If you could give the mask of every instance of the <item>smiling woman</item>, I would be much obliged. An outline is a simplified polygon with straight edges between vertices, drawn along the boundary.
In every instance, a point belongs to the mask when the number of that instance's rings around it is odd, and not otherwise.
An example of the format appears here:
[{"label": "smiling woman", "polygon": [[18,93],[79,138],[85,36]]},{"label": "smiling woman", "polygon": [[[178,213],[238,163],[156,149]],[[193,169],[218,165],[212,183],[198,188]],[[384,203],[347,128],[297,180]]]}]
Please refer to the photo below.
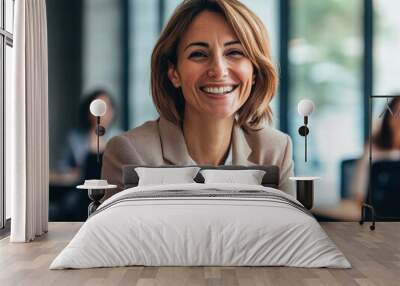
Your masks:
[{"label": "smiling woman", "polygon": [[277,165],[280,169],[280,189],[291,194],[293,188],[288,178],[293,174],[292,147],[290,137],[268,126],[272,119],[272,113],[269,105],[275,93],[277,85],[277,75],[271,59],[266,29],[258,17],[238,0],[187,0],[178,6],[163,31],[152,53],[151,68],[151,84],[153,100],[160,115],[158,120],[148,122],[109,141],[104,154],[102,176],[110,182],[119,186],[118,191],[122,189],[122,166],[128,164],[155,165],[222,165],[226,164],[243,165]]}]

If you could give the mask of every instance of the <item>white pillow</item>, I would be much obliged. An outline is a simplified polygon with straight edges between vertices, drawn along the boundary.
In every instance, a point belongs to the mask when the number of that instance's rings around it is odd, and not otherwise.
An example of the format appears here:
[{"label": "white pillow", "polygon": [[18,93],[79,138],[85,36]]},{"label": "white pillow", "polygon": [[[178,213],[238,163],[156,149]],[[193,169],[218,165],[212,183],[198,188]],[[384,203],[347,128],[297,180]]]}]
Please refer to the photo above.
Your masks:
[{"label": "white pillow", "polygon": [[208,169],[199,171],[205,179],[205,183],[229,183],[244,184],[257,185],[261,185],[264,176],[266,172],[262,170],[224,170]]},{"label": "white pillow", "polygon": [[191,183],[195,183],[194,179],[200,169],[199,167],[178,167],[168,168],[138,167],[134,169],[138,175],[139,179],[138,186],[155,185],[172,184]]}]

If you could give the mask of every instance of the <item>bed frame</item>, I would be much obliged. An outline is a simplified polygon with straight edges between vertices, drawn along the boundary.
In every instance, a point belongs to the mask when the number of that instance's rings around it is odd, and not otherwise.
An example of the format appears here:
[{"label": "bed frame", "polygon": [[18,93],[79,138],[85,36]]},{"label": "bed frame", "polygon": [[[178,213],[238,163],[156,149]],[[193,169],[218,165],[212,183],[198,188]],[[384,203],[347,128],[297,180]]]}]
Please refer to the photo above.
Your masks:
[{"label": "bed frame", "polygon": [[[195,165],[196,167],[200,167],[202,169],[236,170],[262,170],[266,172],[262,180],[262,185],[266,187],[279,188],[279,167],[274,165],[256,165],[252,166],[232,165],[211,166],[207,165]],[[163,165],[161,166],[131,165],[124,165],[122,170],[123,174],[123,189],[125,189],[138,186],[139,177],[135,170],[138,167],[170,168],[189,167],[193,167],[194,165],[186,166]],[[305,187],[301,184],[297,183],[296,188],[297,200],[301,202],[307,209],[311,209],[313,205],[313,189],[312,185]],[[88,215],[90,216],[97,208],[100,204],[100,199],[104,196],[105,190],[97,190],[96,197],[89,197],[92,201],[88,208]],[[204,179],[199,171],[194,180],[198,183],[204,183]]]},{"label": "bed frame", "polygon": [[[267,171],[262,180],[262,185],[266,187],[270,187],[274,188],[279,189],[279,167],[274,165],[256,165],[252,166],[232,165],[211,166],[207,165],[196,165],[202,169],[236,170],[247,170],[251,169],[262,170]],[[301,202],[306,208],[310,210],[313,206],[313,200],[314,194],[312,181],[297,181],[296,188],[296,194],[297,200]],[[149,167],[151,166],[139,165],[124,165],[123,168],[123,188],[125,189],[137,186],[139,181],[138,175],[135,170],[136,167]],[[152,166],[150,167],[165,168],[191,167],[195,165],[184,166],[163,165],[161,166]],[[200,173],[198,173],[194,180],[199,183],[204,183],[204,179]]]},{"label": "bed frame", "polygon": [[[262,185],[267,187],[278,188],[279,184],[279,167],[273,165],[267,166],[260,165],[252,166],[229,165],[213,166],[201,165],[197,165],[202,169],[208,169],[231,170],[250,170],[254,169],[258,170],[262,170],[266,172],[262,180]],[[124,165],[123,168],[123,181],[124,189],[134,187],[138,185],[139,178],[135,170],[136,167],[149,167],[151,166],[135,165]],[[152,166],[150,167],[165,168],[190,167],[194,166],[177,166],[165,165],[163,166]],[[193,179],[198,183],[204,183],[204,179],[200,173]]]}]

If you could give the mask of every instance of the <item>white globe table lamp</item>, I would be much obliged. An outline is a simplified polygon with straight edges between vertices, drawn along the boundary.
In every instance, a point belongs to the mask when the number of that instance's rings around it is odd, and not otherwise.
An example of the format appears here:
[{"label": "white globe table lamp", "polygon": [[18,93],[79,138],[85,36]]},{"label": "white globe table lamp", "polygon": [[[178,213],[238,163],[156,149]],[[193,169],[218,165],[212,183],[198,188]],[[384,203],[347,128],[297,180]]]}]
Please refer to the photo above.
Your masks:
[{"label": "white globe table lamp", "polygon": [[[314,196],[314,181],[320,179],[319,177],[307,177],[301,176],[299,177],[289,177],[290,180],[296,181],[296,197],[306,208],[310,210],[313,206]],[[306,99],[302,99],[298,104],[297,109],[298,107],[298,112],[304,119],[304,125],[299,128],[298,131],[301,136],[305,137],[305,162],[307,162],[307,136],[310,132],[308,126],[308,118],[314,110],[315,107],[313,101]]]},{"label": "white globe table lamp", "polygon": [[305,162],[307,162],[307,136],[309,133],[309,128],[307,127],[308,123],[308,118],[314,110],[315,107],[313,102],[312,101],[307,99],[302,99],[298,104],[298,113],[302,116],[304,117],[304,125],[299,128],[298,131],[301,136],[305,137]]},{"label": "white globe table lamp", "polygon": [[[107,180],[95,179],[91,179],[89,180],[85,180],[84,184],[76,187],[79,189],[83,189],[88,190],[88,195],[91,201],[88,207],[88,217],[95,212],[100,204],[101,199],[104,198],[105,190],[115,188],[118,186],[108,184]],[[105,115],[107,108],[106,102],[100,99],[96,99],[91,102],[89,109],[91,114],[96,117],[97,121],[96,124],[96,128],[95,132],[97,136],[97,162],[100,169],[100,162],[99,141],[99,137],[105,134],[106,131],[104,127],[100,125],[100,117]]]},{"label": "white globe table lamp", "polygon": [[107,106],[104,100],[98,99],[96,99],[92,101],[90,105],[90,110],[91,114],[97,117],[101,117],[102,116],[106,113],[107,109]]},{"label": "white globe table lamp", "polygon": [[96,132],[95,130],[97,137],[97,159],[98,165],[100,162],[100,158],[99,160],[100,155],[99,146],[99,137],[104,135],[106,131],[104,127],[100,125],[100,117],[105,115],[103,114],[105,114],[107,110],[107,106],[104,100],[98,99],[94,99],[91,103],[89,108],[92,115],[95,116],[97,120],[96,125]]}]

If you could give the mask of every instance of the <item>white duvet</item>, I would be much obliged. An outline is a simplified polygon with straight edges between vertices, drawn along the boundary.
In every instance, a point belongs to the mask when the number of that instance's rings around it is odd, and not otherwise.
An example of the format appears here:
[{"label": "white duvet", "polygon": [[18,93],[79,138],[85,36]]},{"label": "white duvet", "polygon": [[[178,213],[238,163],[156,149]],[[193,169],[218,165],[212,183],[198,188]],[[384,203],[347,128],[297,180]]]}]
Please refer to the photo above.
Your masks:
[{"label": "white duvet", "polygon": [[[100,206],[98,212],[87,220],[72,240],[50,265],[50,269],[108,267],[134,265],[157,266],[245,266],[281,266],[351,268],[350,264],[341,252],[330,239],[314,218],[296,206],[301,204],[291,197],[276,189],[251,185],[225,184],[194,184],[187,184],[137,187],[125,190],[111,197]],[[218,191],[236,192],[250,190],[266,192],[272,199],[230,196],[226,197],[199,197],[181,196],[126,200],[120,199],[139,192],[163,192],[175,190],[207,193],[211,189]],[[288,199],[292,204],[284,203]]]}]

